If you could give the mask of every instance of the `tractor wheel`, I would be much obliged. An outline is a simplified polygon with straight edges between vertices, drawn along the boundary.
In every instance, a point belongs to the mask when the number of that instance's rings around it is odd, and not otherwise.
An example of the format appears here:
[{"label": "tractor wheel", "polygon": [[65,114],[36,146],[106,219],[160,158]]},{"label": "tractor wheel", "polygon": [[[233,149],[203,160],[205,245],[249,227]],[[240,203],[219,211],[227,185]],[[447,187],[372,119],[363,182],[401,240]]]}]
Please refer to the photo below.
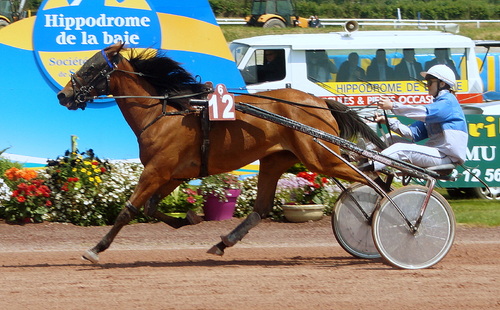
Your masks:
[{"label": "tractor wheel", "polygon": [[286,24],[282,21],[278,19],[274,18],[269,20],[264,23],[263,28],[285,28],[286,26]]},{"label": "tractor wheel", "polygon": [[0,19],[0,29],[8,25],[10,24],[6,21],[2,19]]}]

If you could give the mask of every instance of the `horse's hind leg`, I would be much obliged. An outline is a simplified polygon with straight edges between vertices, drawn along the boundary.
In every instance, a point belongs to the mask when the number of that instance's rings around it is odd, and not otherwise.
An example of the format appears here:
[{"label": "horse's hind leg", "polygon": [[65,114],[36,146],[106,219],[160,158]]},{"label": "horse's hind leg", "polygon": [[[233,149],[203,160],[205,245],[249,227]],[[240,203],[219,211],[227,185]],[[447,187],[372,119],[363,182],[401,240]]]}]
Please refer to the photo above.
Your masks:
[{"label": "horse's hind leg", "polygon": [[222,241],[212,247],[206,253],[223,256],[225,248],[233,246],[245,236],[251,229],[259,224],[262,218],[266,217],[272,209],[277,183],[281,175],[298,160],[291,153],[285,152],[280,152],[268,156],[260,160],[260,166],[258,182],[258,189],[257,198],[254,207],[254,211],[245,218],[241,223],[226,236],[221,236]]}]

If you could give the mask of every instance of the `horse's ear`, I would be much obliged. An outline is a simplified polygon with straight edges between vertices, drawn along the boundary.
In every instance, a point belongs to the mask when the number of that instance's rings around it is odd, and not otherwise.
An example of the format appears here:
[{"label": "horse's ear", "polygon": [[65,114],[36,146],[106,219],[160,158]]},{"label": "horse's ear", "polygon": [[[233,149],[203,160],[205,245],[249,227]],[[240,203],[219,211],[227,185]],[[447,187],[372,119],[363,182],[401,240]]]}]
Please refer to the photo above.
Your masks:
[{"label": "horse's ear", "polygon": [[105,48],[104,50],[108,55],[112,57],[118,54],[124,47],[125,43],[120,41],[116,43]]}]

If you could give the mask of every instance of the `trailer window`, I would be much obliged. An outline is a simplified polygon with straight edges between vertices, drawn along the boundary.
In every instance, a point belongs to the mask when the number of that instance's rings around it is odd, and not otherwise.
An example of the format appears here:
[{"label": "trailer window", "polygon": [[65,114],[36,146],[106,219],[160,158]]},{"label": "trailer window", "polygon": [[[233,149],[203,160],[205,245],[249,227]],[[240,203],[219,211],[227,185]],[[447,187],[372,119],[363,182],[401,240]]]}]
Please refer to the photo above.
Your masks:
[{"label": "trailer window", "polygon": [[330,58],[325,50],[307,50],[306,55],[307,75],[308,79],[314,82],[322,82],[335,81],[336,75],[338,70],[334,60]]},{"label": "trailer window", "polygon": [[249,46],[247,45],[236,43],[231,43],[229,47],[230,47],[230,50],[235,61],[237,66],[238,66],[243,58],[247,52],[247,51],[249,48]]},{"label": "trailer window", "polygon": [[[342,50],[314,50],[306,51],[306,59],[308,79],[314,82],[350,82],[391,81],[419,81],[423,79],[421,72],[425,71],[435,64],[444,64],[448,66],[454,71],[457,80],[466,79],[467,73],[467,52],[465,48],[403,48],[399,49]],[[321,69],[316,69],[316,64],[319,60],[319,54],[323,60]]]},{"label": "trailer window", "polygon": [[246,84],[252,84],[264,82],[276,81],[284,79],[286,75],[285,51],[282,49],[259,49],[254,51],[251,57],[241,72]]}]

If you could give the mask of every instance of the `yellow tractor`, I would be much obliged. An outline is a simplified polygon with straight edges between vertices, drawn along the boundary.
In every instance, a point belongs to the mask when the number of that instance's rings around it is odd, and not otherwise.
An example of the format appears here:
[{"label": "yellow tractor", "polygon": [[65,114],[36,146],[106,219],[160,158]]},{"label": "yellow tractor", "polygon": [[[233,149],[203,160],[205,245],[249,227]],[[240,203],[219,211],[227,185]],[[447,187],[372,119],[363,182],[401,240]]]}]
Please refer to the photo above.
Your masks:
[{"label": "yellow tractor", "polygon": [[253,26],[269,28],[284,28],[288,26],[295,27],[300,27],[304,28],[308,27],[308,19],[300,17],[295,14],[294,8],[292,0],[252,0],[251,15],[245,18],[248,26]]},{"label": "yellow tractor", "polygon": [[[23,14],[23,10],[26,0],[17,1],[9,0],[0,0],[0,28],[4,27],[15,21],[16,21],[24,17]],[[18,6],[18,10],[15,9],[16,5]]]}]

